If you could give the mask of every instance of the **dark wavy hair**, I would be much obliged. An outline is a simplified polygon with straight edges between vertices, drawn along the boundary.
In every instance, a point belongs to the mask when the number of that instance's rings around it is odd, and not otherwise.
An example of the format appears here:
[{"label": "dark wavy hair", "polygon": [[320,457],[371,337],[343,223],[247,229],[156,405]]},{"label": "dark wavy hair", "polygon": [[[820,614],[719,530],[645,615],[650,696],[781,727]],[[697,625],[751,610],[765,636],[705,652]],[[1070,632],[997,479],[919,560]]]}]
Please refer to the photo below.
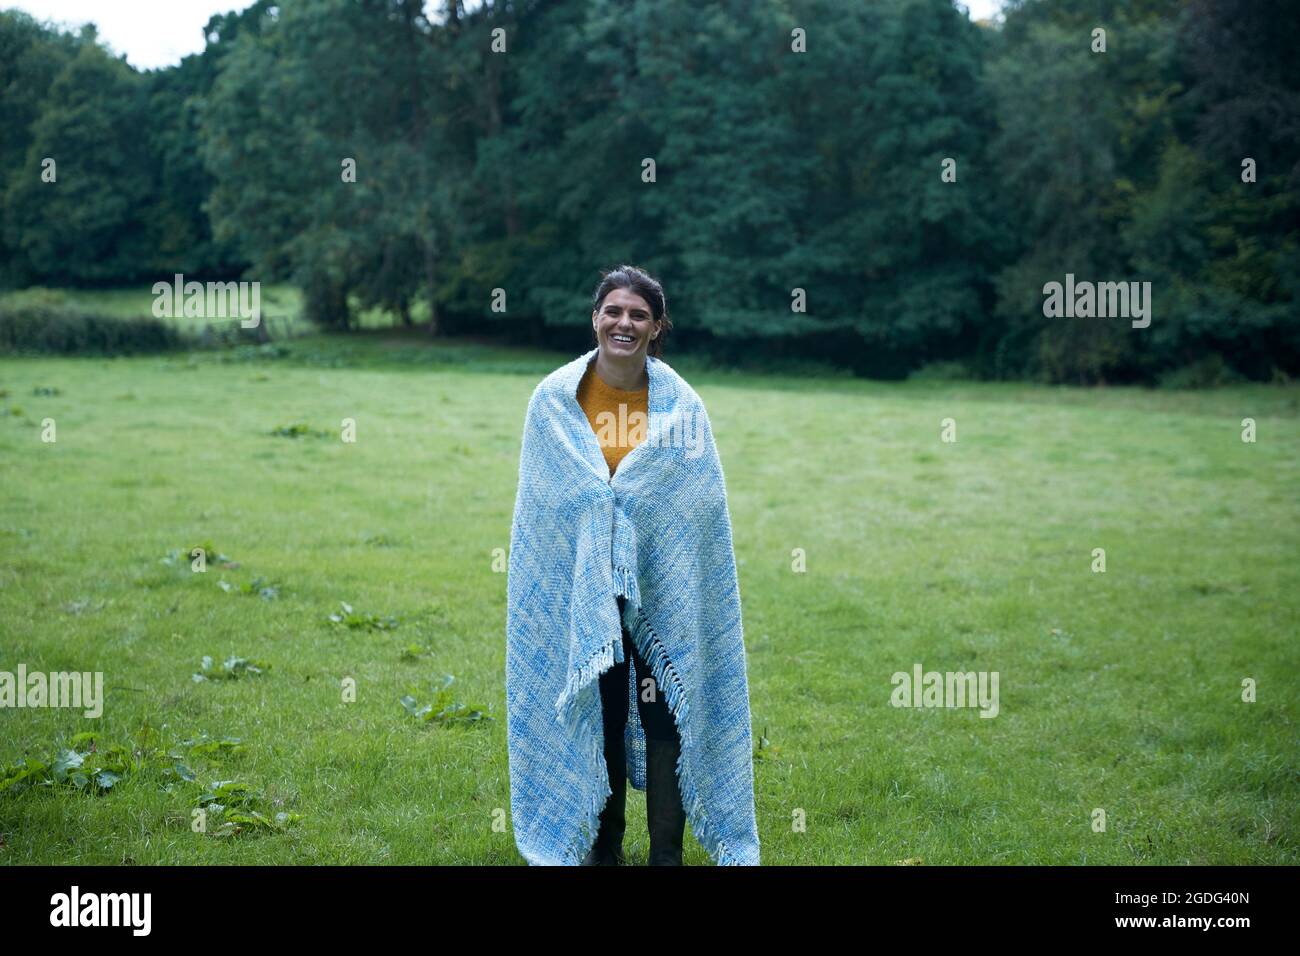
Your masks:
[{"label": "dark wavy hair", "polygon": [[[664,292],[659,281],[643,270],[633,265],[624,264],[604,272],[593,296],[593,311],[598,311],[608,293],[617,288],[627,289],[643,298],[650,305],[653,319],[660,320],[658,335],[651,339],[647,347],[647,354],[660,357],[663,351],[663,343],[672,327],[672,322],[668,314]],[[593,327],[593,345],[598,341]]]}]

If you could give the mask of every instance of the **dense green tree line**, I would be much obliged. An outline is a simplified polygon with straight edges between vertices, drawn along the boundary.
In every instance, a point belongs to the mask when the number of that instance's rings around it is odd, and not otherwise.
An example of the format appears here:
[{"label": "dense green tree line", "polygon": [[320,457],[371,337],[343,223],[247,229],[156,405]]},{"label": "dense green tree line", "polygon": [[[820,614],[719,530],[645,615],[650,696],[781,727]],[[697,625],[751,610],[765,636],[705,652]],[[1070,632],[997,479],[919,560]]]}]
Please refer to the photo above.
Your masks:
[{"label": "dense green tree line", "polygon": [[[0,13],[0,276],[5,286],[150,282],[172,275],[295,281],[314,320],[346,329],[359,309],[376,306],[443,331],[483,331],[569,347],[585,343],[597,270],[626,260],[646,266],[665,282],[678,347],[708,349],[728,358],[758,352],[829,357],[873,374],[896,375],[935,360],[957,360],[981,375],[1072,381],[1151,380],[1176,370],[1266,378],[1300,372],[1300,84],[1297,11],[1239,0],[1034,0],[1012,4],[1001,28],[972,23],[947,0],[723,0],[705,5],[672,0],[495,0],[468,13],[448,0],[431,22],[420,0],[261,0],[241,13],[211,18],[205,51],[170,69],[140,73],[105,50],[91,31],[62,34],[15,12]],[[1090,282],[1151,282],[1151,325],[1136,329],[1123,319],[1046,317],[1043,286],[1069,274]],[[57,182],[42,180],[44,158],[56,159]]]}]

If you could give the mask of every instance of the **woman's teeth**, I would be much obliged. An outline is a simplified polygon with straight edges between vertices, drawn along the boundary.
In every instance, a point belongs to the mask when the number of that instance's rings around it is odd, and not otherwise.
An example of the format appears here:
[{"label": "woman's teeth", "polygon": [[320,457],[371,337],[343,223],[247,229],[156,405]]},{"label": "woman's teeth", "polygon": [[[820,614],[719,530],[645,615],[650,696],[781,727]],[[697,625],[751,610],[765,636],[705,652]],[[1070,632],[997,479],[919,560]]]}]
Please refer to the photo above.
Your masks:
[{"label": "woman's teeth", "polygon": [[635,341],[631,336],[626,336],[618,334],[611,334],[611,338],[615,341],[626,343],[631,343]]}]

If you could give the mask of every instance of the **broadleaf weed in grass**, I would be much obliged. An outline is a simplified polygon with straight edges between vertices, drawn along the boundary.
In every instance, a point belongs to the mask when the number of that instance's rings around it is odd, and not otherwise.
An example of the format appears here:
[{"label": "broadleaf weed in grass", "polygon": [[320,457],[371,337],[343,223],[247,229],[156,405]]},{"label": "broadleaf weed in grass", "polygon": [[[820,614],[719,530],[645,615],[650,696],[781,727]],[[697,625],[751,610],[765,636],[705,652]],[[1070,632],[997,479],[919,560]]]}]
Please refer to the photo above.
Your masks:
[{"label": "broadleaf weed in grass", "polygon": [[65,746],[59,747],[48,761],[21,758],[13,764],[0,768],[0,796],[15,795],[38,788],[52,789],[66,787],[93,794],[104,794],[125,778],[146,771],[175,772],[173,757],[155,745],[158,735],[146,724],[131,744],[113,743],[101,747],[102,735],[97,732],[85,732],[74,735]]},{"label": "broadleaf weed in grass", "polygon": [[233,655],[227,658],[219,667],[215,666],[213,658],[206,654],[201,661],[201,670],[192,674],[192,680],[197,683],[206,681],[235,679],[251,674],[256,675],[270,669],[271,665],[263,661],[243,658]]},{"label": "broadleaf weed in grass", "polygon": [[353,607],[346,602],[340,602],[343,614],[336,612],[328,616],[328,621],[339,626],[343,626],[353,629],[366,628],[374,630],[391,630],[398,626],[398,620],[391,616],[383,617],[370,613],[363,613],[355,611]]},{"label": "broadleaf weed in grass", "polygon": [[450,724],[467,724],[496,719],[489,714],[490,706],[479,704],[466,704],[456,700],[451,687],[455,680],[454,675],[444,675],[440,686],[435,684],[433,701],[422,706],[418,703],[417,695],[421,692],[413,686],[399,701],[409,714],[423,721]]},{"label": "broadleaf weed in grass", "polygon": [[304,437],[327,438],[333,437],[334,433],[327,430],[313,429],[304,422],[296,422],[291,424],[279,426],[270,430],[269,434],[276,437],[297,438]]},{"label": "broadleaf weed in grass", "polygon": [[241,835],[258,835],[280,832],[302,819],[302,815],[285,811],[273,812],[265,795],[236,780],[216,780],[198,798],[198,806],[206,812],[204,832],[215,838],[226,838]]},{"label": "broadleaf weed in grass", "polygon": [[434,652],[431,646],[412,643],[403,648],[400,654],[400,660],[407,662],[411,662],[434,656]]},{"label": "broadleaf weed in grass", "polygon": [[228,582],[223,578],[218,580],[217,585],[227,593],[259,596],[264,600],[274,600],[279,597],[280,586],[258,575],[252,581],[235,584]]},{"label": "broadleaf weed in grass", "polygon": [[774,759],[778,757],[780,753],[780,747],[772,746],[767,734],[766,726],[763,731],[759,736],[753,754],[754,760],[761,760]]}]

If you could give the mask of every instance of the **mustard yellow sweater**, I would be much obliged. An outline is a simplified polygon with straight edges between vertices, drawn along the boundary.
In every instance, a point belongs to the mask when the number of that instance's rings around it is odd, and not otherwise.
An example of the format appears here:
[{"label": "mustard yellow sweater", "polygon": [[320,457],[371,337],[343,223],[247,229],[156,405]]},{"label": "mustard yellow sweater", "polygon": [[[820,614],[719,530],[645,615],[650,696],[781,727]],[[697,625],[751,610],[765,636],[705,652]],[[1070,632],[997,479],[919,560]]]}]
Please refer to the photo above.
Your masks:
[{"label": "mustard yellow sweater", "polygon": [[638,390],[625,390],[611,387],[596,374],[594,359],[588,366],[579,384],[577,398],[596,435],[612,477],[623,457],[645,439],[648,416],[648,385]]}]

